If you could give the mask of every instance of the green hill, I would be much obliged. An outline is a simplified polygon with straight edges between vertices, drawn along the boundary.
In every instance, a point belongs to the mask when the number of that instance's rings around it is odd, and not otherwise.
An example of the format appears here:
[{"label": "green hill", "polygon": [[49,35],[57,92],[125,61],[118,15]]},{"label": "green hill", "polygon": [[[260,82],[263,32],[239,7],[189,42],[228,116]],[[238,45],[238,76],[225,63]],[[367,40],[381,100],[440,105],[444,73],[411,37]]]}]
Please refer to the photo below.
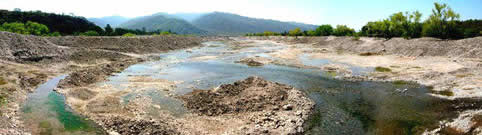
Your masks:
[{"label": "green hill", "polygon": [[206,34],[207,32],[198,28],[194,26],[190,23],[182,19],[177,18],[168,16],[168,15],[163,13],[160,13],[149,16],[137,17],[119,25],[118,27],[132,29],[138,29],[142,30],[144,29],[147,31],[158,31],[156,30],[165,31],[171,31],[180,34]]}]

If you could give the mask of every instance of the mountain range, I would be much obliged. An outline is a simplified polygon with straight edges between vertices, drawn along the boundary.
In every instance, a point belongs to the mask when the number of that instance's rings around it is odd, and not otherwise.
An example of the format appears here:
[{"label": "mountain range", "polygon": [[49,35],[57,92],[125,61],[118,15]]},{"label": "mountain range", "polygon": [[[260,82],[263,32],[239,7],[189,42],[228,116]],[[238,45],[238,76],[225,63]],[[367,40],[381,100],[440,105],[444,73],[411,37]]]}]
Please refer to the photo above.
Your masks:
[{"label": "mountain range", "polygon": [[263,19],[247,17],[229,13],[219,12],[213,12],[209,13],[177,13],[173,14],[161,13],[157,13],[152,15],[133,18],[129,19],[129,18],[118,16],[113,16],[98,18],[89,18],[88,20],[104,28],[107,23],[114,27],[133,29],[137,29],[149,31],[169,31],[181,34],[211,35],[240,35],[248,33],[257,33],[266,31],[281,32],[288,31],[292,29],[299,28],[303,30],[311,30],[316,29],[316,25],[307,24],[295,22],[284,22],[275,20]]}]

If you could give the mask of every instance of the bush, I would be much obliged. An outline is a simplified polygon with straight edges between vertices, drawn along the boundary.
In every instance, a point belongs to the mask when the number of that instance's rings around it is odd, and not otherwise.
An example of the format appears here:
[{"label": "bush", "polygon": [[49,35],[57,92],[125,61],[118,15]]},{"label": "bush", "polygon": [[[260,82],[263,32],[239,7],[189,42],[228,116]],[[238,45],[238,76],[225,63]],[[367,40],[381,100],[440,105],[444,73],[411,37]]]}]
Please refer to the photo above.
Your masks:
[{"label": "bush", "polygon": [[332,26],[327,24],[328,25],[321,25],[321,26],[317,28],[315,32],[316,32],[316,36],[328,36],[332,34],[333,32],[333,28]]},{"label": "bush", "polygon": [[29,34],[29,33],[24,24],[22,23],[15,22],[13,23],[3,23],[2,26],[2,30],[5,31],[14,33],[23,34]]},{"label": "bush", "polygon": [[47,36],[58,37],[62,35],[58,32],[54,32],[52,33],[51,33]]},{"label": "bush", "polygon": [[303,33],[302,32],[300,28],[296,28],[294,29],[289,31],[289,35],[292,36],[302,36]]},{"label": "bush", "polygon": [[45,36],[49,34],[49,30],[47,26],[37,23],[28,21],[26,24],[16,22],[10,23],[4,23],[1,25],[0,26],[0,30],[2,31],[6,31],[14,33],[23,34],[30,34],[40,36]]},{"label": "bush", "polygon": [[98,35],[100,34],[95,31],[89,31],[79,34],[81,36],[100,36]]},{"label": "bush", "polygon": [[47,26],[45,25],[34,22],[27,21],[26,26],[27,30],[30,34],[40,36],[45,36],[49,34],[49,30]]},{"label": "bush", "polygon": [[132,37],[137,35],[132,33],[131,33],[127,33],[122,35],[124,37]]},{"label": "bush", "polygon": [[334,29],[333,34],[333,35],[338,36],[352,36],[353,34],[354,32],[355,34],[355,30],[350,28],[345,25],[337,25],[336,29]]},{"label": "bush", "polygon": [[460,38],[462,34],[461,33],[460,29],[457,29],[456,20],[460,19],[460,15],[454,12],[450,7],[445,4],[434,3],[435,8],[431,11],[433,12],[429,19],[425,21],[425,24],[423,28],[423,34],[424,36],[433,37],[444,39],[451,38]]}]

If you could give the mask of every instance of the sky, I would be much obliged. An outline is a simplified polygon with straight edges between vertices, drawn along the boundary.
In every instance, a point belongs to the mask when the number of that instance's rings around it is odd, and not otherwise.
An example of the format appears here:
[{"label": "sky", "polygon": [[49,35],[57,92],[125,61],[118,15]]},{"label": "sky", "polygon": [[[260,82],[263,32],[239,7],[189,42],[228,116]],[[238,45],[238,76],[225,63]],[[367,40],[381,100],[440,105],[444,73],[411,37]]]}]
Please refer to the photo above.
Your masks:
[{"label": "sky", "polygon": [[199,13],[216,11],[232,13],[250,17],[279,20],[284,21],[293,21],[317,25],[326,24],[336,25],[341,24],[358,29],[370,21],[375,21],[383,19],[394,13],[402,11],[420,11],[424,18],[429,17],[434,2],[446,3],[461,15],[461,20],[472,19],[482,19],[482,0],[128,0],[30,0],[0,0],[0,9],[12,10],[17,7],[24,11],[35,10],[40,10],[46,12],[73,14],[78,16],[91,17],[99,17],[117,15],[131,17],[144,16],[160,12],[173,13],[185,13],[194,12]]}]

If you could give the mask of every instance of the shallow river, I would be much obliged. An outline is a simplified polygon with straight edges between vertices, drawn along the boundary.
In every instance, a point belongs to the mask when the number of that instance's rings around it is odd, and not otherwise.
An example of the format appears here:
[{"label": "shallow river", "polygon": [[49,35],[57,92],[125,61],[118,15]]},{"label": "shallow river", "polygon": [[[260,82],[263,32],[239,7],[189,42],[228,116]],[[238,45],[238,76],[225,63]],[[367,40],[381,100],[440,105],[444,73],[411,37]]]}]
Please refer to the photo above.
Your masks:
[{"label": "shallow river", "polygon": [[[453,102],[447,101],[429,96],[430,91],[427,87],[416,84],[408,83],[354,82],[334,79],[332,73],[327,73],[315,68],[298,68],[291,66],[274,65],[270,64],[258,67],[252,67],[234,62],[242,58],[258,56],[279,60],[288,63],[292,61],[270,57],[269,53],[286,47],[267,42],[254,45],[244,48],[236,48],[221,42],[206,42],[205,46],[191,49],[174,51],[160,55],[160,60],[133,65],[124,71],[109,78],[109,81],[100,83],[97,85],[112,85],[120,91],[126,88],[119,84],[128,83],[128,76],[144,76],[181,82],[175,89],[175,94],[185,94],[195,89],[211,89],[220,85],[244,79],[250,76],[259,76],[268,80],[291,85],[306,92],[316,103],[315,113],[306,125],[307,134],[416,134],[422,132],[428,128],[431,128],[441,120],[449,117],[453,117],[455,113],[447,113],[453,110],[452,106]],[[178,117],[182,117],[187,112],[179,100],[170,97],[155,88],[150,88],[150,90],[128,94],[123,97],[125,104],[138,95],[151,97],[160,108],[168,111]],[[304,65],[318,67],[324,64],[334,63],[328,60],[310,58],[306,55],[300,55],[299,60]],[[80,118],[72,117],[74,121],[78,119],[79,123],[75,122],[75,126],[82,128],[77,130],[91,132],[89,122]],[[369,72],[373,72],[373,68],[364,68],[348,65],[355,74],[363,74]],[[67,129],[71,129],[69,123],[62,122],[64,116],[56,110],[49,110],[54,111],[57,116]],[[45,102],[55,101],[49,92]],[[26,112],[36,112],[27,106]],[[150,111],[155,117],[157,108]],[[64,113],[66,110],[59,109]]]}]

